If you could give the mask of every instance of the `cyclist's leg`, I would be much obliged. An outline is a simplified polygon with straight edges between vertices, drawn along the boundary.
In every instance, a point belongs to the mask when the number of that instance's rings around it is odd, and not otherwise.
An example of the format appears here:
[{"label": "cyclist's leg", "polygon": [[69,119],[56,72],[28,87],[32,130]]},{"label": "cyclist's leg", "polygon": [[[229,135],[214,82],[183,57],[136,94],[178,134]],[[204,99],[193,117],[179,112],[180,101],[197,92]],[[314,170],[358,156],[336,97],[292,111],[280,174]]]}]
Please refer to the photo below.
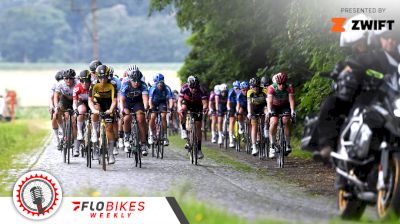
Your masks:
[{"label": "cyclist's leg", "polygon": [[88,105],[87,107],[87,103],[83,102],[79,105],[78,103],[78,111],[80,115],[78,115],[77,120],[77,139],[79,140],[83,140],[83,129],[84,115],[87,111]]},{"label": "cyclist's leg", "polygon": [[223,104],[219,104],[218,106],[218,110],[217,114],[218,118],[218,144],[222,144],[223,142],[222,135],[223,137],[223,122],[224,114],[225,110],[224,109]]},{"label": "cyclist's leg", "polygon": [[129,110],[126,106],[124,109],[124,115],[123,120],[124,120],[123,124],[124,140],[124,150],[125,152],[129,152],[128,150],[130,146],[130,136],[131,128],[132,116],[130,113],[130,108]]},{"label": "cyclist's leg", "polygon": [[[99,115],[95,114],[92,114],[92,125],[93,127],[92,134],[91,138],[92,142],[97,142],[98,138],[99,124],[100,123],[99,120]],[[94,106],[96,110],[100,111],[101,109],[100,104],[96,103]]]},{"label": "cyclist's leg", "polygon": [[237,114],[238,118],[239,134],[243,134],[243,130],[244,124],[243,125],[244,119],[245,111],[243,107],[240,107],[238,112],[238,116]]},{"label": "cyclist's leg", "polygon": [[[202,133],[201,129],[202,125],[202,114],[196,114],[195,117],[195,124],[197,132],[197,137],[198,157],[196,158],[201,159],[204,157],[204,156],[201,150]],[[201,111],[202,106],[198,107],[197,106],[195,112],[197,112],[201,113],[202,109]]]},{"label": "cyclist's leg", "polygon": [[278,114],[279,114],[276,108],[272,108],[270,120],[269,126],[270,124],[269,132],[270,142],[271,142],[270,146],[270,150],[269,154],[270,158],[274,158],[275,154],[276,136],[277,129],[278,123]]},{"label": "cyclist's leg", "polygon": [[291,143],[290,127],[291,123],[290,114],[290,107],[285,107],[287,108],[283,108],[281,112],[282,112],[283,116],[284,115],[282,119],[283,121],[284,128],[284,132],[286,144],[286,150],[289,154],[290,153],[292,149],[291,148],[290,141]]},{"label": "cyclist's leg", "polygon": [[257,121],[256,117],[252,117],[250,122],[251,126],[251,134],[252,150],[252,155],[257,155],[258,151],[257,146],[256,148],[257,132]]},{"label": "cyclist's leg", "polygon": [[[153,144],[155,137],[155,122],[157,115],[157,113],[152,113],[150,114],[149,125],[149,144]],[[153,109],[156,111],[157,111],[158,105],[154,105]]]},{"label": "cyclist's leg", "polygon": [[114,164],[115,162],[115,158],[113,153],[115,140],[113,124],[114,123],[113,120],[114,120],[112,114],[111,115],[107,115],[105,119],[106,123],[106,135],[108,142],[108,152],[109,164]]},{"label": "cyclist's leg", "polygon": [[234,104],[232,103],[231,109],[229,113],[229,138],[230,144],[229,142],[229,147],[233,148],[234,146],[234,130],[235,118],[236,108],[236,104]]},{"label": "cyclist's leg", "polygon": [[167,138],[167,104],[161,104],[158,109],[162,112],[161,115],[162,122],[163,134],[165,136],[161,136],[164,138],[164,145],[169,145],[169,142]]},{"label": "cyclist's leg", "polygon": [[184,100],[182,103],[181,109],[180,107],[179,117],[181,125],[181,138],[183,139],[187,139],[186,124],[186,113],[188,109],[187,103]]},{"label": "cyclist's leg", "polygon": [[217,116],[215,111],[214,111],[210,113],[211,119],[211,125],[212,143],[216,143],[217,141]]},{"label": "cyclist's leg", "polygon": [[59,125],[57,120],[58,114],[57,115],[54,111],[50,112],[52,113],[52,126],[53,132],[55,136],[57,145],[58,145],[60,140],[59,135]]}]

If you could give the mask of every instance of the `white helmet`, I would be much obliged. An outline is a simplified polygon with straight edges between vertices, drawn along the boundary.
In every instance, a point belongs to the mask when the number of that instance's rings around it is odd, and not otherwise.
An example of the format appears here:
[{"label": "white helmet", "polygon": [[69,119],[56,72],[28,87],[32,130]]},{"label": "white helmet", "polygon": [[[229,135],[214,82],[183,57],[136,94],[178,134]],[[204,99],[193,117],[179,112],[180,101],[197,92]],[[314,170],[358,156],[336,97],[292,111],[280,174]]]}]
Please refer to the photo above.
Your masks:
[{"label": "white helmet", "polygon": [[139,69],[137,65],[129,65],[127,71],[138,71]]},{"label": "white helmet", "polygon": [[273,75],[272,80],[273,83],[276,83],[276,78],[278,74],[274,74],[276,75]]},{"label": "white helmet", "polygon": [[359,14],[351,18],[345,23],[344,27],[345,31],[341,33],[340,40],[340,47],[351,47],[352,45],[360,40],[365,39],[365,41],[367,41],[370,34],[370,31],[366,30],[352,30],[353,22],[351,21],[356,20],[370,20],[372,19],[363,14]]},{"label": "white helmet", "polygon": [[215,85],[214,89],[214,93],[215,92],[219,91],[219,85]]},{"label": "white helmet", "polygon": [[227,91],[228,89],[227,84],[224,83],[219,86],[220,91]]}]

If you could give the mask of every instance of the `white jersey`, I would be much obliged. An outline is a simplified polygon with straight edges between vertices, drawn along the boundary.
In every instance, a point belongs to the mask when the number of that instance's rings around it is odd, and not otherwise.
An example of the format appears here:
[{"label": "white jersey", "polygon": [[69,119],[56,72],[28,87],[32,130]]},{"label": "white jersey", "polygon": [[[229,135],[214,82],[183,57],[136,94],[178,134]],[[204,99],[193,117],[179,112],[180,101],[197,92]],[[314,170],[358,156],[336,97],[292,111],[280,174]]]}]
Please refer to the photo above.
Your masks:
[{"label": "white jersey", "polygon": [[72,99],[74,87],[76,83],[74,80],[74,84],[71,87],[66,84],[64,80],[60,80],[62,81],[58,82],[56,87],[55,92],[57,92],[64,96],[70,96]]},{"label": "white jersey", "polygon": [[57,86],[59,82],[60,81],[57,81],[55,80],[52,85],[49,93],[51,97],[52,96],[53,96],[55,92]]}]

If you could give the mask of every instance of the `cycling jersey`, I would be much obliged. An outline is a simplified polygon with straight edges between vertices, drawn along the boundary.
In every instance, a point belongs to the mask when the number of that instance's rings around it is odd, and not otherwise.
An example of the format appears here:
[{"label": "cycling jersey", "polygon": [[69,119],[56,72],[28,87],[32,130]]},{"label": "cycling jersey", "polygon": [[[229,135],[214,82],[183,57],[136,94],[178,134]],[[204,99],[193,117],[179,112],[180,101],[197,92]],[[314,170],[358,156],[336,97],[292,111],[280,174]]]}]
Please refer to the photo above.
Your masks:
[{"label": "cycling jersey", "polygon": [[172,93],[169,86],[165,85],[164,89],[162,90],[160,90],[156,87],[158,86],[152,86],[149,91],[149,96],[152,103],[156,104],[163,103],[167,103],[167,99],[168,100],[173,98]]},{"label": "cycling jersey", "polygon": [[234,88],[231,88],[228,93],[228,99],[232,105],[234,105],[235,107],[236,103],[236,92]]},{"label": "cycling jersey", "polygon": [[89,93],[89,89],[85,89],[84,86],[84,84],[80,83],[78,83],[75,87],[73,93],[73,100],[82,101],[88,101]]},{"label": "cycling jersey", "polygon": [[104,86],[103,86],[99,83],[92,86],[89,91],[89,98],[93,100],[94,103],[99,103],[102,110],[106,110],[110,108],[113,100],[116,96],[115,90],[113,85],[109,83],[104,84]]},{"label": "cycling jersey", "polygon": [[121,82],[118,77],[113,76],[113,77],[110,81],[111,85],[112,83],[116,91],[116,93],[119,93],[121,88]]},{"label": "cycling jersey", "polygon": [[61,94],[61,96],[68,96],[72,97],[75,84],[76,84],[75,79],[73,84],[72,86],[68,86],[65,82],[66,81],[62,80],[61,81],[57,83],[57,85],[55,89],[55,92],[57,92]]},{"label": "cycling jersey", "polygon": [[122,85],[120,93],[122,97],[126,97],[125,103],[128,105],[136,104],[137,103],[142,103],[143,105],[143,100],[142,95],[148,95],[147,85],[146,84],[142,82],[138,87],[139,88],[134,88],[131,84],[130,82],[124,82]]},{"label": "cycling jersey", "polygon": [[53,83],[49,93],[51,97],[52,96],[53,96],[55,92],[57,86],[59,82],[60,81],[56,81],[56,79]]},{"label": "cycling jersey", "polygon": [[283,89],[284,90],[279,90],[278,87],[279,86],[275,83],[268,87],[268,95],[272,95],[272,103],[271,107],[277,107],[288,106],[289,104],[289,95],[293,95],[294,93],[294,89],[290,84],[288,85],[286,84]]},{"label": "cycling jersey", "polygon": [[259,88],[262,88],[260,92],[259,90],[259,93],[257,93],[252,89],[248,90],[247,95],[247,100],[251,102],[253,105],[258,107],[258,106],[262,107],[266,106],[266,100],[267,94],[268,94],[266,89],[261,87]]},{"label": "cycling jersey", "polygon": [[238,104],[239,102],[240,107],[245,108],[243,109],[247,109],[247,98],[246,94],[241,91],[239,91],[236,96],[236,100]]},{"label": "cycling jersey", "polygon": [[207,100],[208,97],[206,92],[203,87],[198,87],[196,92],[194,93],[191,92],[188,84],[186,82],[182,87],[180,93],[180,97],[186,102],[197,104],[202,104],[202,100]]}]

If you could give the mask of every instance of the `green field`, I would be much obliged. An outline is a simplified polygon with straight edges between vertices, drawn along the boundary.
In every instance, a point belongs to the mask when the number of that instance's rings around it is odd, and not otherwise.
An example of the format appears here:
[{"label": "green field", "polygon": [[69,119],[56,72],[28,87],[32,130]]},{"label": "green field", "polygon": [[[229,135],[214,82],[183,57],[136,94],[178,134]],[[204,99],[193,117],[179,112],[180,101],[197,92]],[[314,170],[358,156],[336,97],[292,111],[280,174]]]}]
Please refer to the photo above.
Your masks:
[{"label": "green field", "polygon": [[50,124],[41,120],[16,120],[14,124],[10,123],[0,123],[0,196],[7,196],[11,194],[6,187],[16,181],[16,177],[9,174],[10,170],[16,171],[20,169],[27,168],[28,164],[20,163],[18,157],[22,155],[27,155],[34,150],[39,148],[42,146],[44,138],[49,134],[49,130]]}]

